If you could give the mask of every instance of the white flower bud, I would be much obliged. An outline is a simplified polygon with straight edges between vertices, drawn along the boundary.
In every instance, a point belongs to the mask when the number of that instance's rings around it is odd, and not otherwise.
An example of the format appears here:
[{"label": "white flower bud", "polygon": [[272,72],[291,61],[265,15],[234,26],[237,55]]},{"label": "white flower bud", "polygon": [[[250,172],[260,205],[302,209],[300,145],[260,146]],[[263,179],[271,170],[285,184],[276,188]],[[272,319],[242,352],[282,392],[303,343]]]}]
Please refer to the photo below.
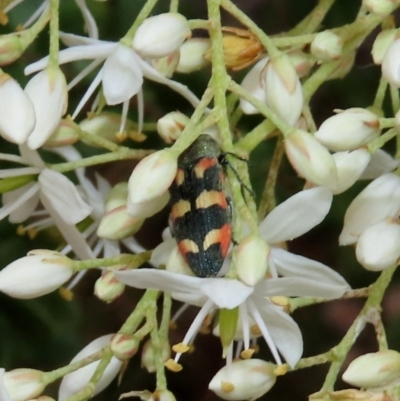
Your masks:
[{"label": "white flower bud", "polygon": [[230,366],[226,366],[219,370],[209,384],[209,389],[223,399],[227,400],[238,401],[246,399],[255,399],[260,397],[269,391],[275,383],[276,379],[274,372],[276,366],[270,363],[257,359],[249,359],[235,362]]},{"label": "white flower bud", "polygon": [[[260,101],[265,102],[265,93],[264,89],[261,84],[261,74],[269,60],[269,58],[264,58],[256,63],[251,70],[247,73],[242,82],[241,86],[254,97]],[[250,103],[246,100],[240,98],[240,106],[244,114],[252,115],[260,112]]]},{"label": "white flower bud", "polygon": [[375,64],[379,65],[382,64],[383,59],[386,52],[389,47],[395,40],[399,38],[400,34],[399,29],[388,29],[380,32],[375,39],[372,49],[371,53]]},{"label": "white flower bud", "polygon": [[[79,123],[79,127],[84,131],[90,134],[95,135],[113,142],[117,143],[121,142],[121,136],[119,132],[121,123],[121,117],[119,114],[108,112],[103,112],[99,114],[93,114],[89,116],[83,120]],[[128,119],[125,124],[125,130],[129,131],[135,128],[132,121]],[[85,139],[82,140],[85,142]]]},{"label": "white flower bud", "polygon": [[369,164],[366,168],[361,176],[361,179],[369,179],[369,180],[377,178],[383,174],[388,173],[392,171],[398,167],[400,163],[400,161],[395,159],[390,155],[381,149],[377,149],[371,156],[371,160]]},{"label": "white flower bud", "polygon": [[169,149],[164,149],[151,154],[140,161],[133,171],[129,179],[128,187],[129,193],[129,202],[133,204],[144,203],[154,199],[167,191],[176,176],[177,168],[177,156]]},{"label": "white flower bud", "polygon": [[299,78],[301,78],[308,75],[315,62],[314,58],[308,54],[300,50],[296,50],[294,51],[288,52],[288,55],[294,67]]},{"label": "white flower bud", "polygon": [[389,173],[381,176],[370,183],[351,203],[346,212],[344,220],[344,226],[339,238],[340,245],[348,245],[357,242],[359,236],[365,229],[390,217],[397,217],[400,207],[400,177],[394,174]]},{"label": "white flower bud", "polygon": [[165,77],[170,78],[171,78],[177,67],[179,62],[180,57],[180,53],[179,50],[176,51],[164,57],[156,59],[152,59],[151,62],[152,67]]},{"label": "white flower bud", "polygon": [[132,391],[128,393],[124,393],[120,396],[120,400],[121,398],[130,397],[138,397],[143,401],[176,401],[176,399],[173,394],[173,393],[167,390],[157,390],[153,393],[148,392],[150,391],[144,390],[146,391]]},{"label": "white flower bud", "polygon": [[45,388],[44,379],[44,372],[32,369],[23,368],[10,371],[4,373],[4,369],[0,369],[0,381],[4,381],[4,386],[8,394],[11,401],[26,401],[35,398],[41,394]]},{"label": "white flower bud", "polygon": [[28,83],[25,88],[26,93],[32,102],[35,110],[36,120],[36,124],[34,129],[28,137],[27,142],[29,148],[34,149],[41,147],[56,129],[60,123],[61,117],[65,114],[67,106],[68,100],[67,84],[64,75],[59,68],[47,68],[34,76]]},{"label": "white flower bud", "polygon": [[123,361],[131,358],[137,353],[140,343],[140,339],[136,338],[131,334],[117,333],[112,337],[111,342],[111,349],[114,355],[119,359]]},{"label": "white flower bud", "polygon": [[400,226],[398,221],[388,221],[380,222],[365,229],[359,237],[356,248],[356,257],[360,264],[366,269],[372,271],[381,271],[394,265],[397,264],[400,254]]},{"label": "white flower bud", "polygon": [[395,5],[393,0],[363,0],[362,3],[363,7],[368,11],[375,14],[382,16],[389,14],[393,11]]},{"label": "white flower bud", "polygon": [[352,385],[363,388],[376,388],[389,386],[394,382],[398,380],[400,376],[400,356],[399,352],[392,350],[384,350],[373,353],[368,353],[361,356],[352,361],[342,376],[343,380]]},{"label": "white flower bud", "polygon": [[[62,401],[71,396],[75,393],[83,389],[88,383],[96,369],[100,361],[95,361],[88,365],[79,369],[76,371],[66,375],[62,380],[59,390],[58,400]],[[99,393],[107,387],[117,375],[122,365],[121,361],[114,357],[113,357],[104,372],[101,378],[95,387],[93,395],[95,395]],[[113,334],[109,334],[98,338],[90,343],[77,354],[71,361],[71,363],[81,360],[100,350],[105,346],[109,344]]]},{"label": "white flower bud", "polygon": [[342,193],[352,186],[360,177],[371,159],[370,153],[365,149],[359,149],[349,152],[338,152],[332,155],[336,165],[338,179],[336,188],[332,188],[333,193],[336,194]]},{"label": "white flower bud", "polygon": [[311,47],[310,48],[311,52],[318,61],[325,62],[334,60],[338,60],[342,54],[343,45],[343,41],[341,37],[330,31],[326,30],[317,34],[311,43]]},{"label": "white flower bud", "polygon": [[207,59],[204,56],[210,46],[210,40],[206,38],[194,38],[188,40],[181,45],[180,50],[180,55],[179,62],[176,69],[176,72],[188,74],[201,69],[208,65],[209,63]]},{"label": "white flower bud", "polygon": [[297,130],[285,139],[285,148],[287,156],[291,164],[298,174],[312,183],[316,185],[327,186],[334,189],[337,185],[337,175],[336,166],[333,157],[326,148],[322,145],[310,134],[304,131]]},{"label": "white flower bud", "polygon": [[80,132],[79,127],[72,119],[67,117],[67,118],[61,120],[57,128],[52,134],[46,141],[44,145],[46,147],[59,147],[71,145],[78,141]]},{"label": "white flower bud", "polygon": [[101,300],[107,302],[112,302],[121,295],[124,291],[125,285],[118,280],[115,276],[113,272],[109,271],[103,274],[96,282],[94,288],[94,294]]},{"label": "white flower bud", "polygon": [[42,250],[32,251],[25,257],[16,260],[0,271],[0,290],[13,298],[28,299],[33,298],[50,293],[61,286],[70,279],[74,272],[74,262],[64,255],[57,252]]},{"label": "white flower bud", "polygon": [[290,125],[295,125],[301,114],[303,106],[303,94],[301,84],[295,69],[289,57],[285,54],[281,52],[280,56],[270,60],[267,64],[263,73],[264,82],[265,97],[267,105],[281,117],[286,122]]},{"label": "white flower bud", "polygon": [[399,70],[400,66],[400,39],[397,39],[390,45],[384,55],[382,62],[382,76],[391,84],[400,89],[400,74]]},{"label": "white flower bud", "polygon": [[270,248],[266,241],[259,236],[253,235],[249,235],[239,242],[236,252],[236,261],[238,278],[244,283],[250,286],[253,286],[259,282],[266,275],[268,267],[268,260],[270,252]]},{"label": "white flower bud", "polygon": [[[150,373],[154,373],[156,370],[156,363],[154,355],[154,347],[151,340],[148,340],[144,345],[142,350],[141,361],[143,367]],[[169,359],[170,355],[170,348],[168,343],[162,341],[162,350],[161,348],[162,359],[165,363]]]},{"label": "white flower bud", "polygon": [[[174,246],[168,257],[166,264],[166,270],[175,273],[183,274],[187,275],[194,276],[194,273],[193,273],[184,259],[177,246]],[[159,255],[156,254],[154,258],[151,258],[155,261],[160,259]]]},{"label": "white flower bud", "polygon": [[183,42],[191,36],[191,32],[187,21],[185,17],[178,13],[164,13],[146,19],[139,27],[136,32],[133,42],[133,49],[143,58],[161,58],[170,54],[179,49]]},{"label": "white flower bud", "polygon": [[172,144],[177,140],[184,129],[190,120],[187,116],[177,111],[175,112],[171,112],[167,114],[161,118],[157,121],[157,129],[158,133],[163,140],[168,144]]},{"label": "white flower bud", "polygon": [[322,123],[315,135],[316,139],[329,149],[336,152],[356,149],[365,145],[380,135],[380,126],[379,121],[376,115],[365,109],[359,108],[351,108],[330,117]]},{"label": "white flower bud", "polygon": [[29,135],[33,130],[35,126],[35,111],[32,102],[20,86],[12,77],[5,73],[1,72],[0,75],[0,135],[8,141],[18,144],[23,144],[27,139]]},{"label": "white flower bud", "polygon": [[167,191],[155,198],[150,200],[143,203],[134,203],[130,202],[129,197],[128,198],[127,209],[128,215],[134,218],[144,219],[152,216],[160,211],[168,204],[170,197],[169,191]]}]

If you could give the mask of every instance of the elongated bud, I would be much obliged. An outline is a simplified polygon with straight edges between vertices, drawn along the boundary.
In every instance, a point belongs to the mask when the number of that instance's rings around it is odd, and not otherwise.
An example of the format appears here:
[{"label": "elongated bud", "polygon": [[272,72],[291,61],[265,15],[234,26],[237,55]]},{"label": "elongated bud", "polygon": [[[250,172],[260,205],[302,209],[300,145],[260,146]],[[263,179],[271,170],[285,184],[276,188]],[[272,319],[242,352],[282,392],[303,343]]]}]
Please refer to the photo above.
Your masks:
[{"label": "elongated bud", "polygon": [[393,0],[363,0],[362,3],[363,7],[371,13],[373,13],[379,15],[386,15],[391,13],[394,9],[395,5]]},{"label": "elongated bud", "polygon": [[303,94],[301,84],[295,69],[289,57],[282,52],[278,57],[271,59],[265,67],[264,76],[264,87],[267,105],[281,117],[286,122],[290,125],[295,125],[301,114],[303,106]]},{"label": "elongated bud", "polygon": [[36,121],[35,111],[32,103],[30,99],[17,82],[9,75],[0,70],[0,135],[6,140],[16,144],[23,144],[34,129]]},{"label": "elongated bud", "polygon": [[[142,350],[141,361],[143,367],[150,373],[156,372],[156,363],[161,362],[155,360],[154,350],[154,346],[151,340],[148,340],[144,345]],[[163,342],[161,351],[162,361],[165,362],[169,359],[170,355],[170,347],[168,343]]]},{"label": "elongated bud", "polygon": [[7,266],[0,272],[0,290],[10,296],[15,298],[26,299],[35,298],[50,293],[61,286],[70,279],[74,272],[74,262],[70,259],[62,254],[57,252],[44,250],[37,250],[29,252],[28,256],[18,259]]},{"label": "elongated bud", "polygon": [[141,24],[136,32],[133,42],[133,48],[142,58],[162,58],[178,50],[182,43],[192,35],[187,20],[183,15],[176,13],[165,13],[148,18]]},{"label": "elongated bud", "polygon": [[80,130],[78,125],[70,118],[66,118],[61,120],[57,128],[56,129],[47,140],[44,145],[46,147],[58,147],[71,145],[75,143],[79,138],[79,134]]},{"label": "elongated bud", "polygon": [[365,269],[373,271],[381,271],[394,265],[397,264],[400,254],[400,226],[398,221],[394,220],[389,220],[387,221],[380,222],[365,229],[361,234],[357,242],[356,253],[357,259]]},{"label": "elongated bud", "polygon": [[157,121],[157,129],[158,133],[163,140],[168,144],[172,144],[177,140],[184,129],[190,120],[187,116],[177,111],[175,112],[171,112],[167,114],[161,118]]},{"label": "elongated bud", "polygon": [[122,361],[127,360],[133,357],[137,353],[140,342],[134,335],[130,334],[117,333],[112,337],[111,342],[111,349],[115,357]]},{"label": "elongated bud", "polygon": [[274,372],[276,366],[270,363],[257,359],[250,359],[235,362],[230,366],[226,366],[219,370],[209,384],[209,389],[223,399],[236,401],[247,399],[255,399],[260,397],[269,391],[275,383],[276,379]]},{"label": "elongated bud", "polygon": [[400,356],[399,352],[392,350],[383,350],[373,353],[368,353],[359,357],[352,361],[342,376],[343,380],[352,385],[364,388],[376,388],[389,386],[398,380],[400,373]]},{"label": "elongated bud", "polygon": [[128,187],[129,193],[129,202],[134,204],[137,203],[143,203],[152,200],[166,192],[175,178],[177,170],[177,158],[173,152],[169,149],[164,149],[151,154],[140,161],[133,171],[129,179]]},{"label": "elongated bud", "polygon": [[372,49],[371,53],[375,64],[380,65],[382,62],[385,54],[390,45],[397,39],[400,37],[400,31],[397,29],[388,29],[380,32],[375,39]]},{"label": "elongated bud", "polygon": [[290,162],[299,175],[316,185],[328,186],[330,188],[335,188],[337,184],[337,175],[336,166],[333,158],[327,149],[322,145],[310,134],[304,131],[297,130],[285,139],[285,147],[287,156]]},{"label": "elongated bud", "polygon": [[210,46],[210,40],[205,38],[194,38],[186,41],[180,46],[180,55],[179,62],[176,68],[176,72],[188,74],[201,69],[207,66],[209,62],[205,57],[205,55]]},{"label": "elongated bud", "polygon": [[325,62],[339,59],[341,57],[343,48],[343,40],[339,36],[332,32],[327,30],[317,34],[311,43],[311,52],[318,61]]},{"label": "elongated bud", "polygon": [[[262,83],[262,73],[270,58],[264,58],[256,63],[250,71],[246,75],[241,84],[242,87],[254,97],[260,101],[265,102],[265,92]],[[260,112],[250,103],[246,100],[240,98],[240,106],[244,114],[256,114]]]},{"label": "elongated bud", "polygon": [[260,237],[255,235],[250,235],[241,240],[238,246],[236,255],[237,271],[239,279],[244,283],[250,286],[254,286],[258,282],[266,275],[268,267],[268,260],[270,252],[270,248],[266,241]]},{"label": "elongated bud", "polygon": [[[79,127],[84,131],[88,133],[108,140],[115,143],[119,143],[126,138],[126,134],[119,132],[121,123],[121,117],[119,114],[108,112],[103,112],[99,114],[90,114],[87,118],[83,120],[79,123]],[[125,124],[125,130],[129,132],[129,131],[134,130],[134,125],[132,121],[128,119]],[[89,144],[93,147],[95,145]],[[82,140],[85,142],[85,139]]]},{"label": "elongated bud", "polygon": [[42,146],[55,130],[58,126],[66,110],[68,101],[67,85],[64,75],[59,68],[47,68],[37,74],[30,80],[25,88],[26,93],[32,102],[35,110],[36,120],[36,124],[34,129],[27,140],[28,147],[32,149],[37,149]]},{"label": "elongated bud", "polygon": [[391,84],[399,88],[400,86],[400,75],[399,71],[400,63],[400,39],[397,39],[390,45],[384,55],[382,62],[382,76]]},{"label": "elongated bud", "polygon": [[357,242],[359,236],[365,229],[390,217],[397,217],[400,206],[400,177],[394,174],[389,173],[381,176],[370,183],[351,203],[346,212],[344,220],[344,226],[339,238],[340,245],[347,245]]},{"label": "elongated bud", "polygon": [[370,153],[365,149],[358,149],[351,152],[338,152],[332,155],[335,162],[337,173],[337,178],[338,178],[336,187],[331,189],[335,195],[343,192],[352,186],[361,176],[371,159]]},{"label": "elongated bud", "polygon": [[[62,381],[59,389],[58,400],[62,401],[81,390],[88,384],[100,361],[96,361],[65,376]],[[122,365],[121,361],[114,357],[113,356],[99,381],[96,384],[93,395],[95,395],[99,393],[107,387],[117,375]],[[109,344],[113,334],[109,334],[98,338],[90,343],[75,356],[70,363],[79,361],[101,350],[105,346]]]},{"label": "elongated bud", "polygon": [[371,160],[369,164],[361,175],[361,179],[367,179],[371,180],[379,177],[384,174],[388,173],[394,170],[399,166],[400,162],[384,151],[378,148],[371,156]]},{"label": "elongated bud", "polygon": [[41,394],[45,388],[44,379],[44,373],[35,369],[20,368],[22,369],[17,369],[4,373],[2,378],[3,382],[11,401],[26,401],[35,398]]},{"label": "elongated bud", "polygon": [[333,151],[340,151],[353,150],[367,144],[380,135],[380,124],[377,116],[366,109],[358,108],[350,108],[331,117],[324,121],[318,130],[315,134],[316,139],[329,149]]},{"label": "elongated bud", "polygon": [[176,51],[164,57],[156,59],[151,59],[151,64],[153,67],[155,69],[162,75],[168,78],[171,78],[177,67],[179,62],[180,54],[179,50],[176,50]]},{"label": "elongated bud", "polygon": [[169,191],[167,191],[155,198],[143,203],[132,203],[128,196],[127,211],[129,215],[134,218],[144,219],[152,216],[160,211],[168,204],[170,197]]},{"label": "elongated bud", "polygon": [[387,401],[387,394],[377,392],[357,390],[355,389],[345,389],[345,390],[329,392],[324,391],[312,394],[309,397],[309,401]]},{"label": "elongated bud", "polygon": [[315,63],[315,59],[311,56],[308,54],[304,52],[299,50],[294,50],[296,51],[292,51],[287,54],[289,57],[294,67],[299,78],[306,76],[310,73],[311,69]]},{"label": "elongated bud", "polygon": [[94,288],[94,294],[100,299],[108,303],[113,301],[121,295],[124,291],[125,285],[118,280],[115,276],[113,272],[109,271],[101,275],[101,277],[96,281]]},{"label": "elongated bud", "polygon": [[13,34],[1,35],[0,38],[0,66],[4,66],[10,64],[19,58],[23,53],[25,49],[22,45],[20,35],[17,33],[11,33]]}]

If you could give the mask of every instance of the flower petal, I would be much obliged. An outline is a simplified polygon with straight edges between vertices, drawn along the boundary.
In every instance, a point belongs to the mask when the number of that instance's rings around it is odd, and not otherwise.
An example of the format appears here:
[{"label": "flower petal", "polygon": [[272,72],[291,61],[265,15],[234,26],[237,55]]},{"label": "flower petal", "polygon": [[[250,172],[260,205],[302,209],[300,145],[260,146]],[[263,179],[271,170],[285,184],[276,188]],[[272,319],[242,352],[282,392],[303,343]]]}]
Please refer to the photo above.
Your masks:
[{"label": "flower petal", "polygon": [[164,241],[157,246],[153,251],[151,257],[150,262],[154,267],[158,267],[162,265],[166,265],[169,257],[171,253],[176,245],[176,240],[171,238],[169,239]]},{"label": "flower petal", "polygon": [[9,395],[5,386],[4,379],[5,368],[0,368],[0,401],[11,401],[11,399]]},{"label": "flower petal", "polygon": [[286,313],[279,307],[267,301],[263,298],[257,299],[259,300],[254,299],[256,306],[264,321],[276,346],[287,362],[292,368],[294,367],[301,357],[303,352],[303,342],[301,332],[296,322]]},{"label": "flower petal", "polygon": [[140,270],[116,271],[115,274],[118,280],[126,284],[135,288],[144,289],[150,288],[168,292],[179,292],[200,293],[199,286],[203,279],[165,271],[154,269],[138,269]]},{"label": "flower petal", "polygon": [[83,17],[85,21],[85,27],[90,37],[95,38],[93,39],[98,39],[99,34],[98,33],[98,28],[94,19],[91,13],[86,4],[85,0],[75,0],[76,3],[80,9]]},{"label": "flower petal", "polygon": [[350,288],[346,283],[335,285],[337,284],[328,283],[318,280],[314,280],[306,278],[292,277],[280,277],[282,278],[264,280],[257,284],[255,292],[257,295],[270,296],[281,296],[296,297],[300,296],[321,298],[326,299],[334,299],[339,298]]},{"label": "flower petal", "polygon": [[369,164],[366,168],[361,176],[361,179],[374,179],[397,168],[400,164],[400,160],[395,160],[392,156],[381,149],[377,149],[371,156],[371,159]]},{"label": "flower petal", "polygon": [[113,42],[104,41],[91,37],[77,35],[60,31],[59,33],[60,37],[60,39],[64,45],[70,47],[84,45],[91,45],[102,44],[111,43]]},{"label": "flower petal", "polygon": [[121,103],[129,99],[137,94],[143,83],[143,75],[138,60],[139,58],[132,49],[122,44],[118,44],[115,50],[105,61],[103,69],[103,80],[102,78],[104,94],[108,105],[113,105]]},{"label": "flower petal", "polygon": [[278,271],[278,273],[284,276],[290,276],[309,279],[336,286],[348,286],[347,282],[343,278],[343,277],[336,272],[334,270],[323,264],[299,255],[296,255],[285,250],[273,247],[271,250],[271,257]]},{"label": "flower petal", "polygon": [[232,309],[243,303],[253,292],[254,288],[246,285],[239,281],[234,279],[214,278],[204,279],[199,283],[199,289],[220,308]]},{"label": "flower petal", "polygon": [[294,195],[276,207],[260,224],[260,235],[270,243],[277,243],[293,239],[302,235],[320,223],[329,212],[333,197],[332,192],[329,188],[323,187],[317,187],[302,191]]},{"label": "flower petal", "polygon": [[39,176],[39,181],[41,192],[41,198],[46,197],[53,207],[64,220],[68,224],[76,224],[91,214],[92,209],[81,197],[75,185],[66,177],[62,174],[49,169],[44,169]]}]

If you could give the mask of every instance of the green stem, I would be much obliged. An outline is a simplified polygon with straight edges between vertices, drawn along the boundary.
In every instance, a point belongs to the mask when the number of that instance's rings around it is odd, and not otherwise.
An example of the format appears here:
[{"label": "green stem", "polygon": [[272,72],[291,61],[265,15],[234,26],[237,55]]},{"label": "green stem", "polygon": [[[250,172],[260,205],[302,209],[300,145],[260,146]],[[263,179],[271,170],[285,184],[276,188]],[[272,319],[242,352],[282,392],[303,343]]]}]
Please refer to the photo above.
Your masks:
[{"label": "green stem", "polygon": [[374,313],[379,313],[380,309],[380,305],[384,295],[385,291],[389,284],[396,269],[396,265],[394,267],[384,270],[375,283],[371,286],[371,290],[368,298],[363,308],[360,313],[354,321],[342,340],[337,346],[333,348],[334,354],[334,360],[331,365],[322,388],[323,391],[333,391],[334,385],[341,368],[351,348],[358,336],[360,331],[359,328],[363,321],[368,321],[369,316]]},{"label": "green stem", "polygon": [[382,148],[385,144],[387,142],[398,135],[397,129],[396,128],[392,128],[379,137],[375,139],[368,144],[368,150],[372,153],[373,153],[378,149]]},{"label": "green stem", "polygon": [[138,267],[144,263],[150,260],[151,255],[151,251],[147,251],[136,255],[128,254],[122,254],[114,257],[108,258],[102,258],[90,260],[78,261],[74,261],[74,267],[76,271],[85,270],[95,268],[106,267],[110,267],[117,266],[118,269],[120,269],[122,265],[128,265],[130,269],[134,269]]},{"label": "green stem", "polygon": [[384,98],[386,93],[388,83],[387,85],[387,83],[386,79],[382,76],[380,80],[379,84],[375,97],[373,104],[374,108],[376,108],[380,110],[382,110]]},{"label": "green stem", "polygon": [[137,29],[142,23],[150,14],[155,6],[157,4],[158,0],[147,0],[147,1],[141,10],[133,24],[126,34],[121,40],[121,44],[122,43],[130,47]]},{"label": "green stem", "polygon": [[275,190],[278,175],[284,152],[283,137],[278,137],[276,145],[269,169],[267,178],[264,190],[262,195],[261,200],[258,211],[258,217],[259,221],[262,221],[268,213],[272,211],[276,205]]},{"label": "green stem", "polygon": [[178,12],[179,4],[179,0],[170,0],[170,12],[172,13],[176,13]]},{"label": "green stem", "polygon": [[209,21],[207,20],[197,19],[193,19],[188,21],[189,27],[191,30],[198,29],[208,30],[209,28]]},{"label": "green stem", "polygon": [[252,152],[261,142],[272,137],[276,128],[274,124],[270,120],[266,119],[235,144],[235,149],[237,149],[239,153],[244,152],[248,154]]},{"label": "green stem", "polygon": [[314,366],[319,364],[323,364],[332,361],[334,356],[332,350],[330,350],[326,352],[321,354],[306,358],[303,358],[298,362],[293,370],[298,370]]},{"label": "green stem", "polygon": [[127,148],[123,148],[116,152],[97,155],[81,159],[81,160],[74,161],[56,164],[50,164],[46,166],[54,170],[62,173],[70,171],[75,170],[80,167],[84,167],[93,166],[114,161],[118,161],[132,159],[141,159],[150,154],[154,152],[154,150],[132,150]]},{"label": "green stem", "polygon": [[50,3],[50,41],[49,58],[48,67],[53,68],[58,68],[59,39],[59,0],[51,0]]},{"label": "green stem", "polygon": [[391,98],[392,110],[394,115],[398,112],[400,108],[400,104],[399,89],[393,85],[390,85],[390,94]]},{"label": "green stem", "polygon": [[79,136],[80,140],[81,140],[88,144],[101,147],[112,152],[116,152],[121,150],[122,149],[128,150],[128,148],[125,148],[107,139],[103,138],[100,136],[92,134],[79,128]]}]

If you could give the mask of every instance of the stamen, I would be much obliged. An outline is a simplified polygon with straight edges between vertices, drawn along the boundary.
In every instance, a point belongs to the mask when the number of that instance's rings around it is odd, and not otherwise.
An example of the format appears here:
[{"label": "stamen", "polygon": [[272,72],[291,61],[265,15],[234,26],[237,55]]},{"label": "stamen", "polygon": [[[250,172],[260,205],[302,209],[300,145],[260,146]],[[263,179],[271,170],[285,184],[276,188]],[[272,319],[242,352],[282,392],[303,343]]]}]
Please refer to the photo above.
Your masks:
[{"label": "stamen", "polygon": [[248,311],[246,303],[242,303],[239,308],[239,314],[242,328],[244,348],[247,349],[249,348],[250,340],[250,322],[248,314]]},{"label": "stamen", "polygon": [[96,59],[93,61],[80,72],[78,74],[75,78],[73,78],[67,86],[67,90],[69,91],[75,86],[84,78],[103,62],[104,62],[104,59]]},{"label": "stamen", "polygon": [[47,0],[45,0],[37,9],[26,22],[22,25],[23,29],[25,29],[27,28],[34,23],[45,10],[48,6],[49,1]]},{"label": "stamen", "polygon": [[26,191],[23,192],[20,197],[13,202],[7,204],[1,208],[0,209],[0,220],[4,219],[7,216],[11,213],[16,210],[26,202],[29,200],[39,192],[39,186],[38,184],[34,184],[33,186]]},{"label": "stamen", "polygon": [[138,126],[137,130],[140,134],[141,133],[143,128],[144,112],[144,100],[142,88],[141,87],[138,93],[137,92],[138,111]]},{"label": "stamen", "polygon": [[120,122],[119,133],[123,133],[125,129],[127,117],[129,106],[129,99],[128,99],[123,102],[122,109],[121,121]]}]

